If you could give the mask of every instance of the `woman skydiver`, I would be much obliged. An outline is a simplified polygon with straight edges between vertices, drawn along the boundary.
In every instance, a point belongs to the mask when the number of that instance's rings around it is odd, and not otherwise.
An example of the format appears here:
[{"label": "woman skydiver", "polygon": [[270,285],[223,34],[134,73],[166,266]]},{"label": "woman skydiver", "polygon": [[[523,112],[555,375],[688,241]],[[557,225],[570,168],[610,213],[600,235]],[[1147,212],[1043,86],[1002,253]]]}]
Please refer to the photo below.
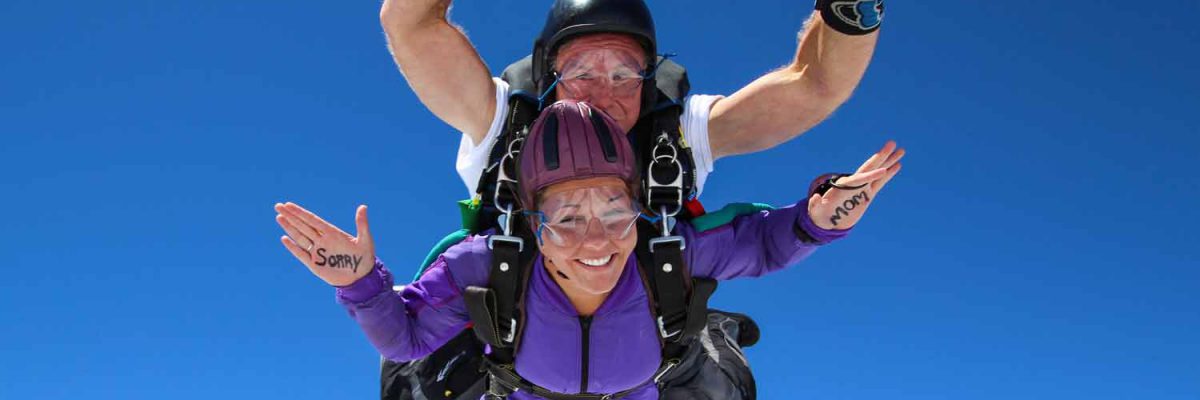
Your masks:
[{"label": "woman skydiver", "polygon": [[[599,131],[621,132],[611,118],[582,103],[560,102],[548,107],[535,124],[519,162],[519,201],[527,213],[539,244],[524,300],[525,325],[511,370],[535,388],[508,393],[514,399],[553,398],[599,398],[658,399],[662,346],[633,250],[638,240],[634,225],[642,214],[638,207],[640,178],[627,140],[602,141]],[[357,236],[351,236],[294,203],[276,204],[277,221],[288,235],[281,238],[282,244],[316,276],[337,288],[337,297],[384,357],[402,362],[427,355],[461,332],[471,319],[464,293],[488,285],[493,256],[488,240],[494,233],[473,236],[444,252],[418,280],[393,293],[391,272],[376,257],[364,205],[356,213]],[[903,151],[890,142],[872,156],[853,174],[810,186],[808,199],[788,207],[736,217],[730,224],[699,233],[683,220],[673,230],[687,241],[682,254],[691,276],[722,280],[770,273],[802,260],[820,246],[847,235],[884,186],[899,170]],[[602,127],[593,126],[592,114],[601,115]]]}]

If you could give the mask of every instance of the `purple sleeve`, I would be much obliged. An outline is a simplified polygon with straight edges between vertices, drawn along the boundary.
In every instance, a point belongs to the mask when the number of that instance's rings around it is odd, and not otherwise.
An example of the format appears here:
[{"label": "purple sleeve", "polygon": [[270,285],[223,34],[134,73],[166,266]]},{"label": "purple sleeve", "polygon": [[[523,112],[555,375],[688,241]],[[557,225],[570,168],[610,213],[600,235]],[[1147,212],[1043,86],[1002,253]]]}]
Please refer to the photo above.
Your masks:
[{"label": "purple sleeve", "polygon": [[[807,200],[794,205],[736,217],[728,224],[697,233],[690,225],[680,223],[676,231],[686,239],[685,257],[693,276],[725,280],[741,277],[755,277],[779,270],[805,259],[820,246],[846,236],[850,230],[827,230],[817,227],[807,213]],[[807,236],[803,241],[799,236]]]},{"label": "purple sleeve", "polygon": [[[377,260],[371,273],[348,286],[337,288],[337,300],[360,326],[373,346],[387,359],[400,362],[424,357],[443,345],[463,330],[470,321],[462,295],[462,288],[469,284],[478,284],[479,271],[484,271],[482,275],[486,282],[487,254],[481,254],[474,248],[482,241],[468,240],[452,247],[432,263],[423,275],[397,292],[392,290],[393,278],[382,262]],[[469,282],[458,282],[455,278],[460,272]]]}]

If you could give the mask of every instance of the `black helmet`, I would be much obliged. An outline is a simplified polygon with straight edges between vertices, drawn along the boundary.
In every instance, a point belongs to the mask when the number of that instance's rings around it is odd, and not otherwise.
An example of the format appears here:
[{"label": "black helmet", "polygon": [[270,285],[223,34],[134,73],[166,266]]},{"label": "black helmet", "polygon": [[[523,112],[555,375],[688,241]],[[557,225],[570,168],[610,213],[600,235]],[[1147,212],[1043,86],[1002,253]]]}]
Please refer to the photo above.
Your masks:
[{"label": "black helmet", "polygon": [[[639,41],[646,52],[647,70],[651,69],[656,61],[656,37],[653,19],[647,6],[643,0],[556,0],[549,11],[544,28],[535,43],[532,58],[533,79],[539,90],[544,92],[553,81],[551,57],[558,47],[574,36],[591,33],[620,33],[629,34]],[[653,80],[648,80],[644,86],[643,97],[643,112],[647,111],[647,104],[654,105],[655,84]]]}]

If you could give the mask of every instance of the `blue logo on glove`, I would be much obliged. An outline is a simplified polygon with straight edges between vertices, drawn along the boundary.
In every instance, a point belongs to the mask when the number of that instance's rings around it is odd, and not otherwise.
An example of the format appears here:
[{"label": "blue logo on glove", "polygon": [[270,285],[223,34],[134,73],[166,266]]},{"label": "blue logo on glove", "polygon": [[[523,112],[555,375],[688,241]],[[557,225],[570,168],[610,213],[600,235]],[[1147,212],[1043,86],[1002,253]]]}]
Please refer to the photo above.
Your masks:
[{"label": "blue logo on glove", "polygon": [[865,31],[878,27],[882,20],[884,9],[882,0],[852,0],[848,1],[836,1],[832,3],[832,8],[837,17],[846,23],[857,27]]}]

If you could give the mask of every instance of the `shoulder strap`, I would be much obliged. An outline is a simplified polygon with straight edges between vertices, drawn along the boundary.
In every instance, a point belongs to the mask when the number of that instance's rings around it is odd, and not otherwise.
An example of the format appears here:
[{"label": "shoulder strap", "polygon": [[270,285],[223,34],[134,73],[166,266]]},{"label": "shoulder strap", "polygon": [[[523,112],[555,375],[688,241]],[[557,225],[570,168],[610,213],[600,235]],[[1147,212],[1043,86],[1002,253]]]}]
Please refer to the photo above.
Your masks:
[{"label": "shoulder strap", "polygon": [[683,66],[661,56],[658,58],[659,62],[654,74],[656,86],[659,92],[658,100],[660,104],[665,101],[677,104],[682,104],[684,99],[690,91],[690,83],[688,79],[686,70]]},{"label": "shoulder strap", "polygon": [[480,204],[478,229],[496,228],[496,232],[488,237],[488,246],[492,253],[488,287],[469,287],[464,295],[477,337],[493,347],[492,355],[499,363],[512,364],[524,324],[523,303],[530,267],[537,251],[532,233],[525,219],[521,218],[517,204],[517,163],[523,141],[537,115],[536,107],[523,96],[514,94],[509,100],[509,111],[505,121],[505,127],[491,150],[487,167],[481,175],[477,194]]},{"label": "shoulder strap", "polygon": [[477,186],[476,197],[480,202],[479,219],[476,224],[477,232],[492,228],[500,228],[497,223],[500,213],[496,206],[497,202],[504,204],[516,204],[516,187],[500,185],[501,172],[508,178],[515,178],[517,174],[516,163],[503,163],[505,154],[512,150],[519,151],[521,144],[538,115],[536,100],[532,101],[524,96],[514,94],[508,100],[509,110],[505,118],[504,127],[490,151],[486,166],[482,172]]},{"label": "shoulder strap", "polygon": [[639,237],[635,251],[640,273],[650,300],[651,313],[656,316],[660,340],[663,346],[663,363],[678,362],[688,338],[698,333],[704,327],[707,316],[707,301],[717,287],[716,281],[704,278],[692,278],[682,254],[686,244],[679,236],[658,237],[659,229],[649,221],[641,220],[638,224]]},{"label": "shoulder strap", "polygon": [[629,138],[639,161],[643,177],[643,200],[648,212],[658,215],[664,212],[668,215],[675,216],[688,220],[694,217],[684,204],[696,197],[695,174],[695,163],[689,148],[681,135],[679,118],[682,113],[682,106],[677,104],[664,104],[652,115],[640,120],[630,133]]},{"label": "shoulder strap", "polygon": [[[525,320],[524,309],[525,296],[533,262],[537,251],[530,236],[522,234],[518,236],[493,235],[488,238],[488,245],[493,254],[489,277],[488,287],[471,286],[467,288],[464,297],[476,336],[492,347],[492,356],[496,362],[503,364],[513,364],[516,351],[519,347]],[[523,226],[519,230],[528,232]]]}]

